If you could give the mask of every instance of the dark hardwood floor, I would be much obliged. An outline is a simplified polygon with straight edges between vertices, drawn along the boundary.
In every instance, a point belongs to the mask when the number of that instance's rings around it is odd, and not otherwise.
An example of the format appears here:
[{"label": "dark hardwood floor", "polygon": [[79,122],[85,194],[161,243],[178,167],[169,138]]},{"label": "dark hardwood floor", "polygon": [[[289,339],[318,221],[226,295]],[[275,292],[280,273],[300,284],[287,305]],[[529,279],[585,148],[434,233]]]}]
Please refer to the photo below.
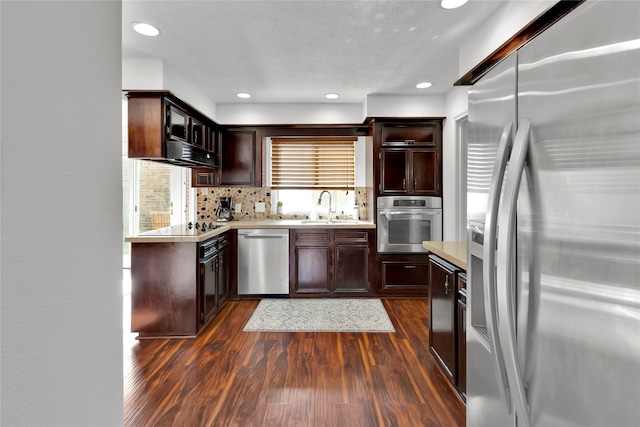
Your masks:
[{"label": "dark hardwood floor", "polygon": [[262,333],[241,331],[257,305],[257,300],[229,301],[208,327],[195,339],[125,341],[125,397],[124,410],[126,426],[302,426],[306,427],[327,426],[464,426],[466,409],[436,366],[428,348],[427,300],[394,299],[383,300],[397,333]]}]

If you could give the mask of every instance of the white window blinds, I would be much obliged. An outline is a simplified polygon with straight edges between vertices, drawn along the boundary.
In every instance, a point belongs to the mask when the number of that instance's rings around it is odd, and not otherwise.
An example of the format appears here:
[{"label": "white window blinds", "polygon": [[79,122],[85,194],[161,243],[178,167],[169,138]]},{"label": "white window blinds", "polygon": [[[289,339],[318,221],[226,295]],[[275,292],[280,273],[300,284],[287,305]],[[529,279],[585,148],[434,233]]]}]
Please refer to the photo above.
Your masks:
[{"label": "white window blinds", "polygon": [[271,187],[278,189],[310,189],[323,188],[344,189],[353,188],[355,181],[355,159],[354,148],[356,137],[324,137],[322,138],[273,138],[271,144]]}]

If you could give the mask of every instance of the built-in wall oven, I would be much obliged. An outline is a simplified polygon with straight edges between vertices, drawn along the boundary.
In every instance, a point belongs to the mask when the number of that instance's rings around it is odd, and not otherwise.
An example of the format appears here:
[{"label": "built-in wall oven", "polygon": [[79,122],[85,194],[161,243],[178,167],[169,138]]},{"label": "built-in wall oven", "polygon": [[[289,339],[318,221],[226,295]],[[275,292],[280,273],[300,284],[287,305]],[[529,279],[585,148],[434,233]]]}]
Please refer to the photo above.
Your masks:
[{"label": "built-in wall oven", "polygon": [[423,241],[437,241],[442,240],[442,201],[441,197],[417,196],[386,196],[377,198],[377,249],[379,253],[422,253],[427,252],[422,245]]}]

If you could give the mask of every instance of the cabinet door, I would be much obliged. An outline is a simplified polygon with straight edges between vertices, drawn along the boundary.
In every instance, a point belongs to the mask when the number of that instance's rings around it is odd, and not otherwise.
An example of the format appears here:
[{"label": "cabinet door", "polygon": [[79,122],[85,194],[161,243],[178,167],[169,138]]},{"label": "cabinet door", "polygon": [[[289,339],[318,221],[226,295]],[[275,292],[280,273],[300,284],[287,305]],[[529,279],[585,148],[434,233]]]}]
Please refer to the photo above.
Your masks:
[{"label": "cabinet door", "polygon": [[231,260],[231,251],[228,245],[219,252],[218,257],[219,262],[218,267],[217,294],[217,300],[218,306],[228,299],[229,295]]},{"label": "cabinet door", "polygon": [[261,177],[260,168],[256,165],[261,165],[261,158],[255,131],[234,131],[223,131],[220,139],[219,162],[219,184],[222,186],[232,185],[245,186],[261,186]]},{"label": "cabinet door", "polygon": [[334,247],[334,292],[339,293],[368,292],[369,288],[369,279],[368,275],[369,265],[368,261],[369,257],[369,250],[368,246],[356,245],[347,246],[341,245]]},{"label": "cabinet door", "polygon": [[295,250],[295,256],[293,292],[298,294],[305,293],[327,293],[331,292],[330,256],[330,247],[297,247]]},{"label": "cabinet door", "polygon": [[217,264],[218,266],[218,257],[217,255],[205,261],[200,263],[201,291],[200,308],[201,306],[200,324],[204,323],[214,312],[217,306],[217,297],[216,292],[218,277]]},{"label": "cabinet door", "polygon": [[191,133],[189,142],[194,145],[199,147],[206,148],[207,144],[208,130],[204,123],[197,119],[192,117],[190,120]]},{"label": "cabinet door", "polygon": [[188,137],[189,131],[189,114],[181,108],[166,100],[166,139],[177,140],[186,142],[190,142]]},{"label": "cabinet door", "polygon": [[431,351],[453,384],[456,382],[456,365],[457,361],[456,354],[455,313],[454,309],[456,290],[455,280],[457,268],[435,256],[429,255],[430,269],[429,316],[429,342]]},{"label": "cabinet door", "polygon": [[437,150],[425,149],[414,149],[410,151],[411,161],[410,173],[411,173],[410,181],[413,193],[424,195],[437,195],[439,191],[439,158]]},{"label": "cabinet door", "polygon": [[217,169],[215,169],[204,167],[199,167],[195,168],[192,168],[192,181],[191,183],[192,187],[209,187],[217,185]]},{"label": "cabinet door", "polygon": [[458,378],[456,388],[466,402],[466,297],[464,300],[459,299],[457,303],[457,337],[458,349],[457,354],[458,358],[457,369]]},{"label": "cabinet door", "polygon": [[401,149],[383,149],[381,152],[381,184],[380,189],[381,193],[407,193],[407,169],[408,165],[407,154],[407,150]]}]

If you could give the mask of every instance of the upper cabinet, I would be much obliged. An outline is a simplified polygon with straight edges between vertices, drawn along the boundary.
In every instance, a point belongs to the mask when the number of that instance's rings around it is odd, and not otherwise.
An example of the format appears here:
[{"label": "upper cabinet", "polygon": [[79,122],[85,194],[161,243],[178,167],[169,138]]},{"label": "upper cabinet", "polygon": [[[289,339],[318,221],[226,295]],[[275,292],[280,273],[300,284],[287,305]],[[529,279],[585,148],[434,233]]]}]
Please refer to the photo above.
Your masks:
[{"label": "upper cabinet", "polygon": [[420,195],[441,196],[442,162],[442,118],[434,119],[376,119],[374,123],[374,155],[378,160],[374,166],[374,173],[377,181],[376,186],[376,196],[385,195]]},{"label": "upper cabinet", "polygon": [[125,91],[128,101],[128,157],[140,159],[158,161],[179,166],[193,167],[198,166],[212,168],[217,167],[217,157],[215,141],[211,139],[216,127],[215,123],[198,111],[167,91]]},{"label": "upper cabinet", "polygon": [[261,143],[257,136],[257,131],[254,129],[235,128],[222,130],[220,134],[219,145],[220,163],[218,184],[221,186],[262,186],[262,156]]},{"label": "upper cabinet", "polygon": [[441,121],[432,121],[434,122],[411,123],[393,122],[395,123],[380,123],[380,141],[383,146],[425,146],[436,147],[441,140]]}]

